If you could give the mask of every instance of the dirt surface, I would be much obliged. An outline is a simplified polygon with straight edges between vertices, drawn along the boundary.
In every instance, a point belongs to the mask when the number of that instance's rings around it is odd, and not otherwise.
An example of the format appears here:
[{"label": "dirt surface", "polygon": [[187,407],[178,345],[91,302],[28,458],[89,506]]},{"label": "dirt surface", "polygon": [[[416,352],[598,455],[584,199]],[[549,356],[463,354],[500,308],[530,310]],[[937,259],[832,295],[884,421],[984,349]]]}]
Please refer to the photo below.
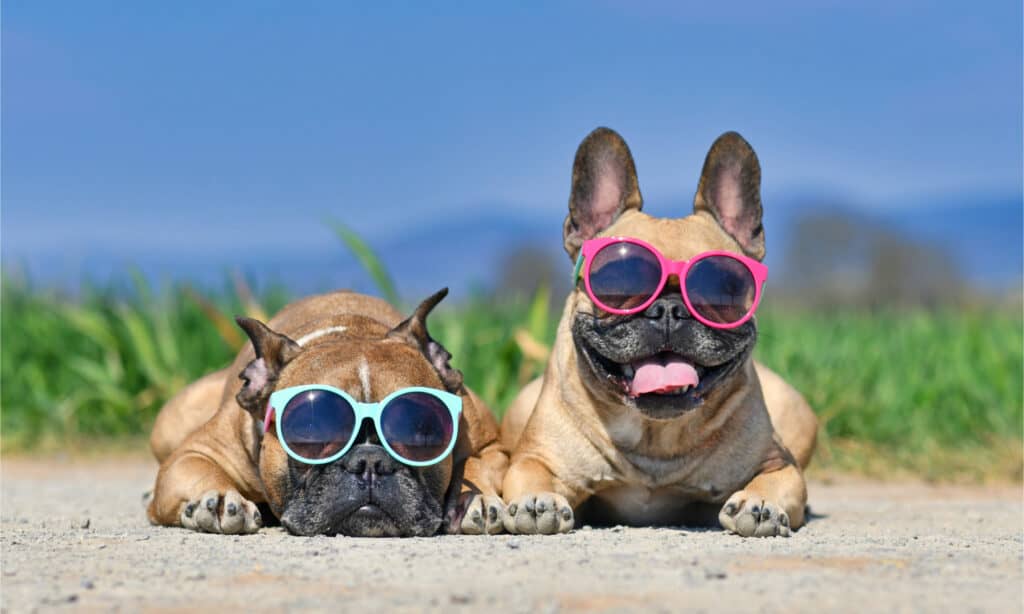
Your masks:
[{"label": "dirt surface", "polygon": [[264,529],[252,536],[217,536],[149,526],[139,496],[152,485],[156,465],[134,458],[118,460],[56,461],[5,459],[2,466],[0,607],[6,612],[65,610],[183,610],[187,608],[261,610],[304,608],[335,611],[603,611],[640,610],[663,611],[1022,611],[1024,522],[1020,487],[971,488],[869,483],[850,479],[811,484],[811,522],[791,538],[743,539],[714,530],[587,528],[557,537],[447,537],[411,539],[298,538],[277,529]]}]

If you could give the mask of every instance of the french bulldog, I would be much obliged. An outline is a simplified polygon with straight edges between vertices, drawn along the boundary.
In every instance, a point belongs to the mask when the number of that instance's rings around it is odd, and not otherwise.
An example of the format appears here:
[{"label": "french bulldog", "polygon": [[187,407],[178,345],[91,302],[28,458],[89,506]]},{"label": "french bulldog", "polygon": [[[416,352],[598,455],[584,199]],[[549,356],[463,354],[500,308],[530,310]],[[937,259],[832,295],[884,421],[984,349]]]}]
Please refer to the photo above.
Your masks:
[{"label": "french bulldog", "polygon": [[[214,533],[236,534],[256,532],[263,524],[262,505],[290,532],[298,535],[425,536],[437,533],[494,534],[502,529],[501,479],[508,462],[492,412],[463,383],[461,373],[449,365],[450,354],[428,334],[427,316],[447,293],[446,288],[425,300],[406,320],[386,301],[350,292],[337,292],[305,298],[287,305],[266,324],[253,319],[237,318],[251,340],[229,368],[207,375],[183,390],[162,408],[151,435],[151,448],[161,464],[147,512],[151,523]],[[453,451],[441,461],[428,466],[411,466],[397,460],[385,450],[370,419],[362,421],[351,448],[335,461],[310,465],[288,455],[274,428],[266,428],[268,400],[274,391],[301,385],[327,385],[345,392],[358,403],[379,402],[392,392],[415,386],[446,391],[462,399]]]},{"label": "french bulldog", "polygon": [[[501,492],[508,506],[503,518],[508,532],[525,534],[566,532],[577,522],[646,525],[719,524],[740,536],[786,536],[803,524],[807,494],[802,472],[813,454],[817,431],[816,417],[802,396],[779,376],[751,358],[758,331],[753,317],[728,330],[700,322],[682,296],[678,270],[643,311],[626,315],[610,313],[599,307],[580,279],[566,302],[545,374],[522,389],[503,420],[501,437],[512,454]],[[750,145],[736,132],[725,133],[715,141],[706,157],[691,215],[674,220],[646,216],[631,152],[619,133],[599,127],[583,140],[575,156],[568,213],[563,226],[564,249],[576,262],[586,241],[601,237],[627,237],[648,243],[670,261],[686,261],[711,251],[739,255],[760,269],[765,250],[758,159]]]}]

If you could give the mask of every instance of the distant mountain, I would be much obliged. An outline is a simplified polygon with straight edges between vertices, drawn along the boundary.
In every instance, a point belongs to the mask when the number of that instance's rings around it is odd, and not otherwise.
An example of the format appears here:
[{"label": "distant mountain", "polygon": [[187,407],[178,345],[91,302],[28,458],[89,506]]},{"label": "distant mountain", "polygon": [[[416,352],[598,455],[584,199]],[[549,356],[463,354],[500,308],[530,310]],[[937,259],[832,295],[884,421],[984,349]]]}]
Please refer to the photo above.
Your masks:
[{"label": "distant mountain", "polygon": [[[974,201],[952,199],[932,205],[917,203],[885,210],[869,209],[828,197],[775,197],[766,205],[765,222],[768,244],[768,263],[774,279],[785,278],[785,254],[797,221],[808,214],[850,216],[874,227],[899,232],[912,240],[937,245],[948,251],[969,283],[992,290],[1021,286],[1022,273],[1022,200],[1020,194]],[[387,238],[368,241],[392,273],[400,292],[410,299],[445,285],[452,287],[454,297],[466,297],[471,291],[493,289],[502,275],[498,269],[511,251],[531,246],[550,261],[549,269],[570,276],[572,266],[561,247],[562,208],[541,217],[518,210],[514,205],[497,204],[459,215],[440,215],[430,223]],[[39,282],[73,286],[85,279],[101,283],[124,278],[129,266],[137,269],[153,281],[186,279],[205,286],[222,286],[228,271],[240,271],[260,283],[282,283],[299,294],[341,287],[374,292],[371,280],[340,242],[322,242],[307,244],[285,244],[271,248],[256,246],[249,250],[228,252],[120,253],[115,246],[80,253],[4,259],[6,270],[22,265]]]}]

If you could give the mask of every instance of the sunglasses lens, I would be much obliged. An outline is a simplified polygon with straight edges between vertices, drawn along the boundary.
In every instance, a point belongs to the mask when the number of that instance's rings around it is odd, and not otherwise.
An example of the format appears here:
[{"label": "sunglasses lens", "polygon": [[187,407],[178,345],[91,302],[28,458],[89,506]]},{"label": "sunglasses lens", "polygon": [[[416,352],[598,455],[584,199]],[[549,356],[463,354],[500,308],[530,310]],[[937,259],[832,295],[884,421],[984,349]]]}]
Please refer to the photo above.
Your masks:
[{"label": "sunglasses lens", "polygon": [[281,432],[289,448],[300,457],[312,460],[321,460],[329,457],[341,450],[351,439],[355,423],[355,414],[351,405],[341,396],[325,390],[310,390],[298,394],[289,401],[281,415]]},{"label": "sunglasses lens", "polygon": [[690,303],[698,315],[712,322],[723,324],[731,324],[739,321],[750,312],[755,297],[756,285],[751,271],[743,262],[728,256],[710,256],[701,259],[690,267],[685,280],[686,290]]},{"label": "sunglasses lens", "polygon": [[411,392],[397,397],[388,403],[381,414],[380,423],[382,434],[390,447],[404,459],[415,462],[425,462],[438,460],[447,449],[452,440],[454,429],[451,413],[443,401],[433,395],[421,392]]},{"label": "sunglasses lens", "polygon": [[662,271],[658,257],[648,249],[640,245],[627,242],[612,243],[598,251],[592,259],[589,271],[589,282],[593,298],[600,304],[597,306],[627,311],[640,306],[655,294],[661,281]]}]

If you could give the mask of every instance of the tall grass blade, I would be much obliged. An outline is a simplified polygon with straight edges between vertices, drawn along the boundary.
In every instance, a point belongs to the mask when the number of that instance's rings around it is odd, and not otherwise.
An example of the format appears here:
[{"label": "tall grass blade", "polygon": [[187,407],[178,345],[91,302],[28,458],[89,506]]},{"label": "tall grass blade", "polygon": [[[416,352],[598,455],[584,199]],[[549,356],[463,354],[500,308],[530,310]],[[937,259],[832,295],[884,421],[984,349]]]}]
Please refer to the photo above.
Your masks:
[{"label": "tall grass blade", "polygon": [[236,350],[242,346],[245,340],[242,331],[233,320],[225,315],[213,302],[201,295],[191,287],[184,287],[183,291],[186,297],[195,304],[214,327],[221,338],[230,348]]},{"label": "tall grass blade", "polygon": [[361,265],[368,273],[383,297],[393,305],[399,305],[399,296],[390,274],[376,253],[353,231],[339,221],[329,219],[327,223],[339,238],[358,260]]}]

